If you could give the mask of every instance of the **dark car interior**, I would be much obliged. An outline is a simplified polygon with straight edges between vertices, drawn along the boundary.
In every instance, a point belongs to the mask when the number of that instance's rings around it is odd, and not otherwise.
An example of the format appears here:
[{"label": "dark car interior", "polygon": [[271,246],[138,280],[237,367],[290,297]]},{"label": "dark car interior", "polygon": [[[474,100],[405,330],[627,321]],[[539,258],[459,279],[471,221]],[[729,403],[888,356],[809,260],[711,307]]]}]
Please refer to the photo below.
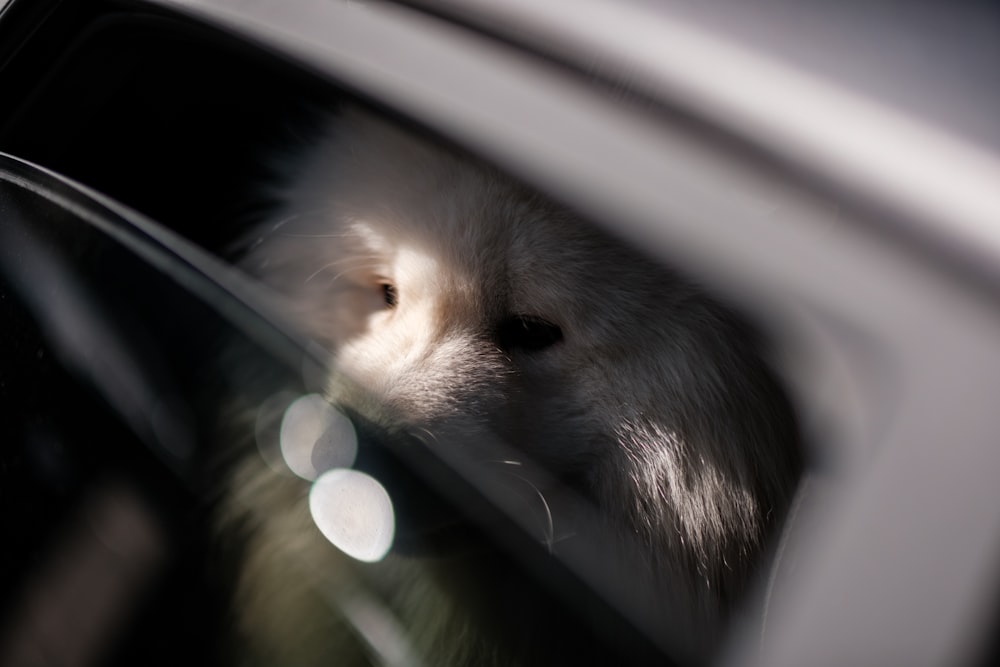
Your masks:
[{"label": "dark car interior", "polygon": [[234,223],[262,213],[249,208],[255,197],[246,191],[268,176],[259,172],[263,156],[294,136],[294,124],[288,120],[328,101],[328,94],[307,76],[208,29],[183,19],[132,12],[113,3],[37,3],[56,7],[36,26],[25,16],[24,34],[17,34],[20,16],[5,17],[3,42],[5,65],[0,75],[6,93],[0,126],[0,148],[82,182],[214,249],[223,247]]},{"label": "dark car interior", "polygon": [[[142,381],[161,387],[165,380],[179,396],[202,394],[198,409],[179,407],[196,448],[179,454],[153,450],[134,433],[94,378],[109,369],[88,369],[52,348],[52,328],[11,291],[7,274],[0,304],[0,364],[4,368],[0,394],[0,525],[4,531],[0,586],[4,637],[35,632],[51,641],[45,654],[5,653],[3,664],[142,664],[215,664],[220,627],[226,622],[224,573],[206,571],[205,562],[226,562],[208,553],[205,505],[213,469],[207,441],[212,424],[208,406],[217,406],[223,387],[204,370],[217,350],[205,342],[238,332],[211,309],[103,234],[73,218],[58,200],[30,196],[4,181],[4,213],[17,203],[25,216],[46,222],[46,240],[65,250],[63,260],[88,282],[70,286],[107,318],[106,328],[92,334],[131,345],[133,359],[156,360],[155,368],[141,367]],[[303,75],[189,22],[101,2],[17,3],[3,17],[0,39],[0,150],[53,170],[109,196],[214,251],[224,251],[238,226],[266,214],[267,201],[253,192],[262,156],[291,132],[287,119],[325,101],[323,90]],[[55,554],[79,552],[80,559],[97,558],[115,572],[118,544],[102,548],[77,536],[87,514],[108,505],[100,489],[115,486],[111,507],[140,507],[150,531],[148,570],[79,589],[80,597],[93,600],[125,588],[120,606],[103,617],[83,601],[74,616],[52,619],[28,612],[54,593],[43,582],[60,579]],[[80,623],[78,646],[66,640]],[[85,619],[95,616],[95,630],[87,632]],[[260,364],[267,365],[272,354],[260,352]]]}]

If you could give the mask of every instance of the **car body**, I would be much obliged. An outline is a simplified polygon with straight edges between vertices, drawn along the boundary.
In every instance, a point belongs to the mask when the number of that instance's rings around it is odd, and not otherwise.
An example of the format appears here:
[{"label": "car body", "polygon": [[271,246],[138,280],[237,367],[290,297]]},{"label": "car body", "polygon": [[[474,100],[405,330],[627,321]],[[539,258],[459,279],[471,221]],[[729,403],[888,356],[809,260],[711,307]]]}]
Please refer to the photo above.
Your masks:
[{"label": "car body", "polygon": [[[1000,140],[989,56],[998,53],[997,12],[984,2],[938,10],[919,2],[902,16],[850,2],[835,9],[790,3],[561,2],[238,2],[234,0],[157,0],[122,2],[11,2],[0,12],[0,150],[59,175],[7,160],[7,190],[39,178],[52,206],[123,223],[92,225],[149,266],[129,269],[148,282],[161,269],[183,286],[177,304],[194,302],[225,324],[191,325],[182,344],[160,342],[192,369],[176,385],[185,388],[205,360],[193,353],[203,326],[241,329],[279,365],[297,365],[308,346],[283,329],[221,260],[257,172],[248,166],[287,137],[286,117],[348,94],[483,156],[721,291],[754,317],[775,342],[775,361],[793,389],[813,461],[767,583],[716,660],[723,664],[964,664],[995,654],[1000,498],[997,398],[1000,394]],[[44,314],[61,302],[40,300],[27,310],[24,340],[47,339],[63,365],[112,405],[139,440],[160,438],[131,423],[112,382],[59,334],[68,325]],[[190,578],[206,546],[185,544],[178,528],[146,497],[154,529],[133,547],[148,557],[148,570]],[[202,468],[197,449],[125,465],[129,480],[161,479],[158,496],[196,507],[193,486]],[[652,654],[676,660],[674,639],[648,627],[574,563],[562,564],[586,582],[630,641],[649,642]],[[25,417],[10,420],[7,482],[11,507],[40,493],[29,484]],[[50,530],[7,520],[26,546],[9,571],[20,577],[36,571],[33,553],[47,553]],[[38,375],[32,346],[8,344],[9,386]],[[93,294],[67,297],[82,304],[139,302],[137,294],[117,294],[106,276],[93,279]],[[133,339],[110,306],[96,309],[94,336]],[[80,490],[42,493],[55,522]],[[38,284],[36,274],[7,272],[9,285]],[[206,638],[190,628],[183,635],[191,652]],[[934,34],[932,67],[916,59]],[[168,605],[183,607],[203,591],[195,587]],[[77,466],[85,478],[100,476],[103,464]],[[91,259],[69,262],[71,271],[93,272]],[[54,458],[79,445],[63,434]],[[164,340],[166,329],[146,324],[146,335]],[[125,642],[111,656],[142,650]],[[158,387],[164,378],[136,362]],[[944,15],[951,32],[935,30]],[[57,402],[47,412],[69,414]]]}]

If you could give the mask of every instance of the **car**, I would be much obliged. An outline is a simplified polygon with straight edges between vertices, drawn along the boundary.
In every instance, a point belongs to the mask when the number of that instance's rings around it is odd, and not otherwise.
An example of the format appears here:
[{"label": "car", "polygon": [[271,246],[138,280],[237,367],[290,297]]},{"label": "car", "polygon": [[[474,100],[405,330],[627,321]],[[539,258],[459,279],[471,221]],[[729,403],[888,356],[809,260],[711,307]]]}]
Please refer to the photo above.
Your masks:
[{"label": "car", "polygon": [[[597,0],[380,2],[184,0],[9,0],[0,7],[0,410],[0,523],[4,532],[0,661],[4,664],[162,664],[218,662],[229,597],[218,556],[206,500],[218,492],[218,417],[233,397],[261,402],[324,371],[325,360],[231,262],[228,249],[241,230],[270,211],[267,158],[295,139],[296,119],[347,97],[481,156],[724,294],[766,332],[801,419],[810,463],[767,573],[722,645],[710,655],[692,653],[684,637],[643,614],[602,580],[600,562],[551,556],[531,540],[518,513],[430,451],[388,454],[396,468],[445,502],[480,507],[513,560],[588,633],[599,633],[614,659],[639,664],[801,665],[832,664],[917,665],[990,664],[995,659],[1000,545],[1000,410],[1000,271],[1000,97],[992,84],[1000,22],[991,3],[837,3],[688,3]],[[265,388],[218,369],[222,341],[239,340],[270,380]]]}]

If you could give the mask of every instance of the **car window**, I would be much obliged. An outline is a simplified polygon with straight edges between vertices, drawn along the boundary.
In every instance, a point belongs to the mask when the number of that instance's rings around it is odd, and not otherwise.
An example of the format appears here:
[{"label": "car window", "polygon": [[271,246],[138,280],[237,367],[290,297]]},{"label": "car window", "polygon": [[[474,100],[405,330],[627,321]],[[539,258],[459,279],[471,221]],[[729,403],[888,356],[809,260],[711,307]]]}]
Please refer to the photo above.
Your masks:
[{"label": "car window", "polygon": [[[288,662],[371,654],[386,664],[429,664],[450,655],[465,661],[485,651],[526,663],[550,661],[570,650],[583,662],[698,660],[718,649],[722,624],[754,586],[796,483],[801,457],[795,415],[749,324],[731,305],[560,203],[443,140],[355,102],[301,120],[296,160],[274,185],[281,204],[243,227],[221,258],[96,192],[17,159],[6,157],[4,177],[3,278],[10,323],[8,470],[18,508],[38,504],[27,523],[11,520],[10,620],[5,649],[14,661],[33,654],[48,633],[74,634],[65,658],[126,660],[145,649],[133,636],[160,641],[159,616],[192,599],[205,601],[177,629],[179,655],[208,646],[213,655]],[[738,476],[717,480],[744,428],[774,438],[775,448],[746,454],[771,464],[779,485],[742,488]],[[727,511],[699,502],[748,502],[742,493],[758,494],[733,538],[725,528],[689,553],[686,544]],[[89,581],[89,596],[108,601],[103,615],[85,616],[64,600],[66,581]],[[125,623],[154,585],[164,608]],[[405,319],[347,358],[373,328],[393,314]],[[406,336],[428,337],[374,368],[365,360],[412,344]],[[662,511],[668,492],[692,506],[690,515]],[[107,575],[116,557],[135,564],[125,580]],[[708,384],[683,376],[687,364],[707,367]],[[454,323],[433,314],[448,305],[469,315]],[[672,551],[669,578],[648,569]],[[393,368],[417,355],[420,362],[397,376]],[[107,542],[103,531],[124,531],[125,543]],[[675,345],[692,346],[685,360],[675,361]],[[700,462],[688,471],[677,467],[688,456]],[[685,410],[671,407],[686,386]],[[472,639],[448,642],[455,627]],[[775,419],[758,419],[752,401]],[[701,424],[714,418],[723,436]],[[352,180],[373,171],[374,183]],[[714,483],[732,487],[715,496]]]},{"label": "car window", "polygon": [[[375,652],[391,665],[421,662],[419,626],[405,625],[382,599],[388,587],[415,585],[394,572],[399,560],[451,552],[457,568],[471,545],[489,545],[485,568],[497,577],[486,590],[498,595],[511,586],[527,592],[537,620],[568,636],[601,628],[587,652],[594,660],[658,661],[675,648],[648,632],[649,614],[619,592],[631,589],[628,572],[615,571],[611,537],[590,502],[542,466],[531,473],[523,455],[489,428],[476,430],[473,456],[467,425],[386,436],[372,413],[348,412],[324,399],[332,373],[327,350],[301,336],[304,328],[281,319],[286,300],[254,285],[245,276],[148,219],[88,190],[17,159],[5,158],[3,189],[4,398],[5,530],[15,548],[7,552],[4,655],[16,662],[32,658],[51,635],[75,638],[53,655],[82,661],[127,660],[148,650],[147,642],[174,641],[170,656],[244,654],[225,619],[257,604],[241,596],[267,586],[307,585],[305,605],[323,595],[322,615],[347,621],[352,639],[334,646],[340,654]],[[290,633],[267,637],[262,648],[293,659],[328,646]],[[516,321],[497,338],[510,341],[509,355],[534,351],[533,321]],[[286,549],[277,577],[253,570],[253,550]],[[199,609],[179,623],[164,623],[163,615],[190,601]],[[470,596],[452,613],[471,614],[484,601]],[[100,613],[78,606],[76,595],[103,601]],[[467,630],[509,624],[489,615]],[[380,393],[345,372],[377,405]],[[485,452],[503,470],[501,476],[482,468]],[[155,610],[145,607],[151,594],[159,601]],[[361,578],[344,588],[345,574]]]}]

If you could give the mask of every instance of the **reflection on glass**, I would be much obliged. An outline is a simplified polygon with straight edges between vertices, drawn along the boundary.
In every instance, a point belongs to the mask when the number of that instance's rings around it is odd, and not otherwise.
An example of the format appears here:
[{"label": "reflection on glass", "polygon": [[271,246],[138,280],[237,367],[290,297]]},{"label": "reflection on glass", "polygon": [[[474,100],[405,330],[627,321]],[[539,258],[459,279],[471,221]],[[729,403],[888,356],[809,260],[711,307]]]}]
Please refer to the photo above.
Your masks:
[{"label": "reflection on glass", "polygon": [[[293,399],[283,411],[278,438],[281,457],[285,465],[299,477],[314,482],[309,494],[309,507],[314,522],[325,537],[348,556],[364,562],[375,562],[385,557],[391,547],[395,532],[395,516],[391,500],[383,485],[367,474],[351,469],[357,454],[357,436],[351,420],[319,394],[311,393]],[[278,395],[265,403],[270,406],[282,395]]]},{"label": "reflection on glass", "polygon": [[367,474],[354,470],[337,468],[323,473],[315,482],[310,490],[309,501],[310,511],[314,522],[325,537],[348,556],[364,562],[375,562],[384,558],[392,545],[395,529],[395,519],[392,503],[386,490],[379,482]]},{"label": "reflection on glass", "polygon": [[317,394],[307,394],[295,400],[285,409],[280,428],[280,448],[283,460],[290,470],[300,477],[310,481],[314,480],[322,473],[333,468],[347,468],[353,465],[357,452],[357,438],[353,425],[347,417],[328,403],[323,397]]}]

